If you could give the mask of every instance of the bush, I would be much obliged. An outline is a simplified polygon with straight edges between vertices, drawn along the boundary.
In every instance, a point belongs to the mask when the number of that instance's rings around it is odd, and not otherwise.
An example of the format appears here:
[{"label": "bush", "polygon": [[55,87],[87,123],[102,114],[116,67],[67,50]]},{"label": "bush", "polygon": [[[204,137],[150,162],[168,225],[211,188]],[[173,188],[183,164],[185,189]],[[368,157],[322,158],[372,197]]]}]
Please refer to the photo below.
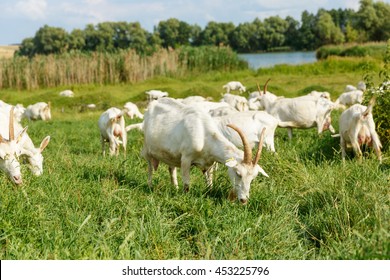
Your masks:
[{"label": "bush", "polygon": [[373,73],[366,73],[365,79],[367,86],[367,94],[365,94],[365,103],[368,103],[372,96],[376,96],[376,104],[373,110],[374,119],[377,127],[377,131],[385,150],[389,147],[390,139],[390,125],[389,121],[390,117],[390,39],[387,45],[387,49],[384,58],[384,67],[379,73],[380,82],[379,85],[375,86],[374,82],[374,77]]}]

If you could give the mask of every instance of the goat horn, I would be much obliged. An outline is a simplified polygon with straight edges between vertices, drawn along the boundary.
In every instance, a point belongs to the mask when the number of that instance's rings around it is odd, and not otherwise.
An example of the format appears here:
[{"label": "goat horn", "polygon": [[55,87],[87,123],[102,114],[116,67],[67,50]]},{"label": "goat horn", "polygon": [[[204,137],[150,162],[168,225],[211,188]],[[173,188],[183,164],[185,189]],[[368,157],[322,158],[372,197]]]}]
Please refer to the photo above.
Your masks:
[{"label": "goat horn", "polygon": [[252,152],[250,146],[246,137],[242,130],[233,124],[228,124],[227,126],[235,130],[239,135],[243,143],[244,152],[244,156],[243,163],[250,164],[252,163]]},{"label": "goat horn", "polygon": [[261,89],[259,84],[257,81],[256,85],[257,83],[257,88],[260,95],[261,95]]},{"label": "goat horn", "polygon": [[266,82],[264,86],[264,95],[265,93],[266,95],[267,89],[268,82],[272,79],[269,78]]},{"label": "goat horn", "polygon": [[13,141],[15,139],[14,132],[14,107],[12,106],[10,111],[9,126],[9,141]]},{"label": "goat horn", "polygon": [[2,143],[6,142],[4,138],[0,135],[0,143]]},{"label": "goat horn", "polygon": [[256,165],[258,162],[260,158],[263,146],[264,135],[265,133],[266,128],[264,127],[262,130],[259,143],[258,149],[254,160],[253,161],[253,165]]}]

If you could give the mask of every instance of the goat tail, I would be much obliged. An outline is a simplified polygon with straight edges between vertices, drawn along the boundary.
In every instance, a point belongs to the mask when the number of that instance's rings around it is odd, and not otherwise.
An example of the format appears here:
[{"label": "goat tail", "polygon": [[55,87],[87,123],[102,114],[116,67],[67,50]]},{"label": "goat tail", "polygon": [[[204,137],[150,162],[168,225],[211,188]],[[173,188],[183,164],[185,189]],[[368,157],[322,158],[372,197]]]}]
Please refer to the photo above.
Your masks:
[{"label": "goat tail", "polygon": [[366,110],[363,112],[363,116],[365,117],[371,113],[372,113],[373,106],[375,105],[376,100],[376,96],[374,95],[370,100]]}]

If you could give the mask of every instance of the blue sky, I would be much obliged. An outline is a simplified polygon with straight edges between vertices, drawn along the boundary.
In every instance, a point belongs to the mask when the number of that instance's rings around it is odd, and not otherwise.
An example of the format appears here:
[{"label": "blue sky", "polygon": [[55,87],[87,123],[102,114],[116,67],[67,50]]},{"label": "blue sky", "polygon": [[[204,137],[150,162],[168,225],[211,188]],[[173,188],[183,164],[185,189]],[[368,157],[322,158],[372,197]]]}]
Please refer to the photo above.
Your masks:
[{"label": "blue sky", "polygon": [[[147,0],[38,0],[0,0],[0,45],[19,43],[25,38],[34,36],[36,31],[46,24],[50,26],[63,28],[69,32],[76,28],[83,29],[90,23],[94,24],[105,21],[116,21],[139,22],[144,29],[152,31],[159,21],[171,18],[176,18],[191,24],[198,24],[203,28],[209,21],[224,22],[232,22],[236,25],[245,22],[251,22],[257,17],[263,20],[268,17],[278,15],[284,18],[289,15],[299,20],[304,9],[315,14],[321,8],[329,9],[350,8],[357,10],[359,6],[359,0],[246,0],[172,0],[165,1]],[[390,0],[383,0],[389,4]]]}]

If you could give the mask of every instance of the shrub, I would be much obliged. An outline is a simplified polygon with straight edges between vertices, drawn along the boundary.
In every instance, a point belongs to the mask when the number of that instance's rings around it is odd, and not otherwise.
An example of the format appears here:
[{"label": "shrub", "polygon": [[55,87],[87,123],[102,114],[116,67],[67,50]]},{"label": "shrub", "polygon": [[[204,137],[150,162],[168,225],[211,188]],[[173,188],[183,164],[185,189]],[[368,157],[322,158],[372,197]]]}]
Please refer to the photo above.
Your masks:
[{"label": "shrub", "polygon": [[376,96],[376,105],[374,106],[373,113],[379,136],[385,149],[387,149],[390,142],[390,125],[389,121],[390,117],[390,39],[387,45],[387,49],[384,58],[384,64],[383,69],[379,71],[379,78],[381,82],[377,85],[374,84],[374,73],[368,73],[365,75],[365,79],[367,86],[367,94],[365,94],[365,103],[368,103],[372,96]]}]

